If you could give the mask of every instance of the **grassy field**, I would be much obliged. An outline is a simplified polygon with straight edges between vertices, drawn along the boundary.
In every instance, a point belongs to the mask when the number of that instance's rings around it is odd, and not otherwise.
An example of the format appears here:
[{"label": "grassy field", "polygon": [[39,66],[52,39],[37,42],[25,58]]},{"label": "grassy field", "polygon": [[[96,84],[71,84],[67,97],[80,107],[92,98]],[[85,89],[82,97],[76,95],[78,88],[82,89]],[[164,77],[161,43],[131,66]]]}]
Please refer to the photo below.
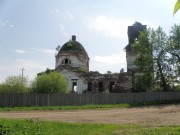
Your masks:
[{"label": "grassy field", "polygon": [[[127,108],[133,106],[130,104],[125,103],[123,104],[107,105],[90,105],[74,106],[42,106],[26,107],[0,107],[0,111],[2,112],[3,111],[23,111],[38,110],[80,110],[81,108],[81,110],[85,109],[83,110],[92,109],[103,109],[118,108]],[[134,106],[138,106],[136,105],[134,104]]]},{"label": "grassy field", "polygon": [[0,111],[2,112],[3,111],[23,111],[40,110],[78,110],[82,109],[80,110],[86,109],[84,110],[91,109],[104,109],[119,108],[123,108],[138,107],[151,105],[155,105],[170,104],[178,104],[180,103],[179,99],[178,101],[172,101],[174,102],[166,101],[158,101],[152,102],[136,103],[126,103],[118,104],[102,105],[90,105],[74,106],[43,106],[27,107],[0,107]]},{"label": "grassy field", "polygon": [[[120,125],[116,124],[101,124],[79,123],[75,123],[55,122],[51,122],[35,120],[29,119],[23,120],[1,119],[0,117],[0,135],[122,135],[175,135],[180,135],[180,125],[157,126],[156,127],[152,126],[148,126],[133,124]],[[131,104],[123,103],[125,104],[107,105],[96,105],[74,106],[63,106],[41,107],[0,107],[0,111],[21,111],[42,110],[68,110],[89,109],[99,109],[120,108],[139,107],[141,106],[165,104],[174,104],[174,101],[173,103],[161,102],[152,102],[150,103],[135,104]],[[180,102],[176,102],[177,105]]]},{"label": "grassy field", "polygon": [[33,120],[18,120],[0,119],[0,135],[117,135],[121,134],[126,135],[179,135],[180,133],[180,126],[172,126],[152,127],[143,127],[139,125],[124,125],[96,124],[90,124],[72,123],[52,122],[45,122]]}]

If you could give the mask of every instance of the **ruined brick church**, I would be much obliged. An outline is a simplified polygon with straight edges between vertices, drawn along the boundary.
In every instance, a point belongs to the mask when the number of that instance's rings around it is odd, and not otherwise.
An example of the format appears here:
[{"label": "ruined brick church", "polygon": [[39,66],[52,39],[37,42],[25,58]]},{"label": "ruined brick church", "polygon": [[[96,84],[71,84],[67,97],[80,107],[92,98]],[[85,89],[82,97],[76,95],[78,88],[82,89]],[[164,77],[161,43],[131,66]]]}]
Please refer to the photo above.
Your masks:
[{"label": "ruined brick church", "polygon": [[73,92],[80,93],[91,93],[104,92],[106,91],[114,93],[129,92],[133,92],[133,89],[136,78],[139,74],[140,73],[136,72],[136,67],[133,63],[134,59],[135,61],[135,56],[133,56],[131,46],[137,38],[139,34],[139,32],[145,29],[146,29],[146,25],[142,25],[141,23],[137,22],[135,22],[132,26],[128,26],[128,36],[129,42],[127,46],[125,48],[126,54],[127,68],[127,72],[125,72],[121,70],[120,73],[106,74],[102,74],[98,72],[89,71],[89,62],[90,58],[89,58],[88,54],[81,43],[78,42],[75,35],[72,36],[72,40],[64,44],[60,49],[57,55],[56,56],[56,63],[55,70],[60,72],[60,73],[64,75],[68,82],[68,90],[73,93]]}]

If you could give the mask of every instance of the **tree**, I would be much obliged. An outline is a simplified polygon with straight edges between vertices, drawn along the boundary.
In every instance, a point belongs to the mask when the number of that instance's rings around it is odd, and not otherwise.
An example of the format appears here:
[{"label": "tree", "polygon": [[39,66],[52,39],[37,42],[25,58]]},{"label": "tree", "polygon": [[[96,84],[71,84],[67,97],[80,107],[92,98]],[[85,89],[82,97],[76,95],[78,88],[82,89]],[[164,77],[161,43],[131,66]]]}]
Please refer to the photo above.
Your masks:
[{"label": "tree", "polygon": [[56,70],[52,69],[47,68],[46,71],[42,72],[41,72],[37,74],[38,76],[44,74],[48,74],[55,71]]},{"label": "tree", "polygon": [[176,25],[176,24],[172,27],[171,28],[170,35],[168,44],[167,45],[166,51],[167,51],[169,58],[169,64],[170,64],[172,69],[170,69],[174,72],[171,74],[171,78],[173,78],[170,80],[175,81],[172,83],[180,83],[180,25]]},{"label": "tree", "polygon": [[10,76],[6,78],[4,83],[0,84],[0,92],[11,93],[20,93],[29,92],[30,90],[30,88],[28,88],[28,79],[27,77],[23,77],[23,79],[21,75],[17,76]]},{"label": "tree", "polygon": [[177,1],[174,7],[174,13],[173,11],[174,15],[180,8],[180,0],[177,0]]},{"label": "tree", "polygon": [[168,60],[166,49],[168,40],[168,38],[166,34],[161,27],[157,27],[159,28],[157,30],[153,30],[153,28],[150,32],[150,36],[149,39],[153,47],[153,51],[152,55],[153,55],[154,67],[155,83],[159,85],[160,85],[161,88],[163,88],[163,91],[168,91],[167,78],[169,69]]},{"label": "tree", "polygon": [[166,91],[170,90],[170,88],[173,88],[178,80],[180,63],[180,58],[179,60],[180,54],[180,31],[180,26],[179,26],[175,24],[173,27],[172,26],[170,32],[169,36],[166,35],[164,31],[160,27],[155,31],[153,32],[154,38],[152,35],[151,41],[153,44],[154,48],[154,52],[153,54],[154,60],[156,60],[154,64],[157,69],[156,76],[158,80],[158,76],[161,80],[161,83],[165,92]]},{"label": "tree", "polygon": [[134,65],[135,63],[137,70],[136,68],[138,74],[136,74],[135,83],[135,87],[134,91],[137,92],[141,92],[145,91],[150,90],[152,86],[153,76],[153,66],[152,51],[152,47],[149,41],[148,36],[148,31],[144,30],[146,31],[142,31],[139,36],[137,41],[132,45],[132,51],[136,58],[134,62]]},{"label": "tree", "polygon": [[159,90],[167,91],[174,87],[179,81],[179,75],[180,63],[179,59],[180,53],[180,26],[176,25],[174,25],[171,30],[170,32],[170,36],[167,36],[166,34],[160,26],[157,30],[149,29],[147,31],[141,32],[140,36],[139,36],[137,41],[132,45],[134,55],[135,53],[137,57],[137,58],[134,63],[137,67],[138,72],[143,72],[143,75],[140,76],[139,81],[137,81],[137,86],[142,88],[146,88],[151,87],[147,84],[149,79],[149,85],[152,81],[154,82],[154,86],[159,88]]},{"label": "tree", "polygon": [[55,72],[46,73],[39,75],[35,79],[32,84],[33,92],[38,93],[66,93],[67,91],[67,82],[65,78],[58,72],[53,71]]},{"label": "tree", "polygon": [[107,74],[111,74],[112,72],[111,71],[107,71]]}]

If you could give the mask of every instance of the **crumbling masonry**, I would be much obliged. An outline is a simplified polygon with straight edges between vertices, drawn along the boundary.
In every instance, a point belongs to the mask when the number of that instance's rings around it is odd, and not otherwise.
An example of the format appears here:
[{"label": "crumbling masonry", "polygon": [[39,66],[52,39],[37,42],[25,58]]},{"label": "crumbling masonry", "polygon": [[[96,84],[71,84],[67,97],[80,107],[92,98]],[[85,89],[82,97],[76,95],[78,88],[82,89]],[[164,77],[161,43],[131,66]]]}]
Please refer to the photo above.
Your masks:
[{"label": "crumbling masonry", "polygon": [[129,42],[127,46],[125,47],[126,53],[127,68],[127,72],[125,72],[121,71],[120,73],[108,74],[100,74],[100,73],[96,71],[96,72],[89,71],[89,57],[86,51],[82,45],[77,41],[76,40],[76,36],[74,35],[72,36],[72,40],[64,44],[61,48],[56,56],[56,65],[55,70],[58,71],[65,76],[68,82],[68,90],[73,93],[74,92],[78,93],[107,92],[117,93],[124,92],[133,92],[133,88],[135,79],[138,74],[136,71],[136,68],[133,62],[135,58],[132,53],[131,50],[131,46],[137,38],[139,34],[139,32],[145,29],[146,29],[146,25],[142,25],[141,23],[137,22],[131,26],[128,26],[128,34]]}]

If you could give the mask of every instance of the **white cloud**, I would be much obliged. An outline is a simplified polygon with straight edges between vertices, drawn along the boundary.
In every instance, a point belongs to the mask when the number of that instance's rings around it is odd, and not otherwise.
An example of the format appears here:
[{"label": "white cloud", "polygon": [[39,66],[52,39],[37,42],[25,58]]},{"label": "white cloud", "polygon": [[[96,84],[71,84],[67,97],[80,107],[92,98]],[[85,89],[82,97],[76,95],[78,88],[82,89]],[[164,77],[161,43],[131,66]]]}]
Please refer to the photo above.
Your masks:
[{"label": "white cloud", "polygon": [[18,59],[16,61],[17,66],[16,64],[16,67],[20,69],[23,67],[26,69],[30,70],[33,69],[40,69],[41,70],[46,69],[46,66],[42,65],[38,62],[33,60]]},{"label": "white cloud", "polygon": [[39,62],[34,60],[19,59],[15,60],[12,64],[11,62],[9,65],[6,65],[0,66],[0,73],[1,71],[0,79],[0,83],[4,81],[7,77],[14,75],[21,75],[22,71],[20,70],[24,67],[25,71],[24,69],[24,76],[28,76],[28,78],[32,80],[37,74],[38,73],[46,70],[47,66],[42,64]]},{"label": "white cloud", "polygon": [[[96,16],[98,17],[90,18],[88,20],[88,27],[96,31],[101,32],[105,35],[111,37],[122,38],[126,38],[127,36],[127,27],[132,25],[136,22],[135,21],[134,19],[124,19],[110,18],[106,16]],[[143,25],[144,24],[148,25],[148,27],[152,27],[153,25],[147,21],[142,20],[140,21]]]},{"label": "white cloud", "polygon": [[34,50],[38,52],[43,53],[49,55],[53,56],[52,55],[54,56],[55,54],[55,49],[49,49],[35,48],[31,48]]},{"label": "white cloud", "polygon": [[61,23],[58,27],[61,33],[62,32],[66,37],[67,35],[67,33],[64,25],[62,24]]},{"label": "white cloud", "polygon": [[63,14],[67,15],[65,17],[71,20],[73,20],[75,18],[73,14],[69,11],[61,12],[60,9],[56,8],[50,10],[50,14],[48,16],[54,15],[52,16],[57,16],[58,18],[62,16],[60,15],[65,15]]},{"label": "white cloud", "polygon": [[6,24],[7,23],[5,23],[1,21],[0,20],[0,25],[4,27]]},{"label": "white cloud", "polygon": [[50,13],[53,14],[59,14],[60,13],[59,9],[55,8],[53,9],[51,9]]},{"label": "white cloud", "polygon": [[27,52],[24,50],[16,49],[15,52],[19,54],[23,54]]},{"label": "white cloud", "polygon": [[36,48],[31,48],[27,50],[17,49],[16,48],[15,53],[19,54],[23,54],[27,53],[25,54],[30,53],[31,55],[34,51],[40,53],[42,53],[46,55],[51,55],[53,58],[56,52],[55,49],[50,49]]},{"label": "white cloud", "polygon": [[33,60],[19,59],[17,59],[16,62],[16,67],[18,67],[20,69],[24,67],[25,68],[29,70],[32,69],[40,69],[41,70],[46,68],[47,67],[41,64],[40,63],[40,62]]},{"label": "white cloud", "polygon": [[68,11],[66,12],[68,16],[72,21],[74,19],[74,15],[70,12]]},{"label": "white cloud", "polygon": [[3,27],[7,27],[14,28],[15,26],[8,21],[1,21],[0,19],[0,26]]},{"label": "white cloud", "polygon": [[126,72],[127,65],[126,62],[126,56],[125,52],[121,52],[118,54],[114,54],[102,56],[95,56],[91,62],[90,67],[91,70],[95,71],[99,71],[101,73],[107,73],[105,72],[110,71],[114,73],[117,72],[119,72],[121,68],[124,68]]},{"label": "white cloud", "polygon": [[[21,74],[22,71],[21,70],[22,68],[26,69],[24,71],[24,76],[28,76],[29,79],[30,77],[31,81],[37,74],[38,73],[46,70],[47,66],[42,64],[41,62],[33,60],[19,59],[17,61],[16,59],[16,64],[14,68],[14,70],[16,67],[16,72],[18,72],[18,74]],[[15,70],[13,72],[14,73]]]},{"label": "white cloud", "polygon": [[10,24],[9,27],[13,28],[16,27],[12,24]]},{"label": "white cloud", "polygon": [[125,52],[120,52],[119,54],[115,54],[103,56],[96,56],[92,59],[94,59],[94,61],[101,63],[108,64],[112,64],[110,65],[114,64],[125,63],[126,61],[126,56]]},{"label": "white cloud", "polygon": [[94,18],[90,18],[89,21],[89,28],[96,30],[96,31],[104,33],[104,35],[112,37],[115,37],[119,38],[119,37],[123,38],[127,37],[127,27],[128,25],[132,25],[134,22],[133,20],[127,19],[126,20],[113,18],[109,18],[105,16],[98,16]]},{"label": "white cloud", "polygon": [[62,31],[65,31],[65,28],[63,24],[60,24],[59,27]]},{"label": "white cloud", "polygon": [[173,15],[173,9],[175,4],[177,0],[157,0],[159,1],[156,0],[156,2],[160,5],[164,6],[171,12],[172,12]]},{"label": "white cloud", "polygon": [[53,55],[55,54],[55,50],[47,49],[43,49],[45,50],[41,50],[42,52],[46,54]]}]

